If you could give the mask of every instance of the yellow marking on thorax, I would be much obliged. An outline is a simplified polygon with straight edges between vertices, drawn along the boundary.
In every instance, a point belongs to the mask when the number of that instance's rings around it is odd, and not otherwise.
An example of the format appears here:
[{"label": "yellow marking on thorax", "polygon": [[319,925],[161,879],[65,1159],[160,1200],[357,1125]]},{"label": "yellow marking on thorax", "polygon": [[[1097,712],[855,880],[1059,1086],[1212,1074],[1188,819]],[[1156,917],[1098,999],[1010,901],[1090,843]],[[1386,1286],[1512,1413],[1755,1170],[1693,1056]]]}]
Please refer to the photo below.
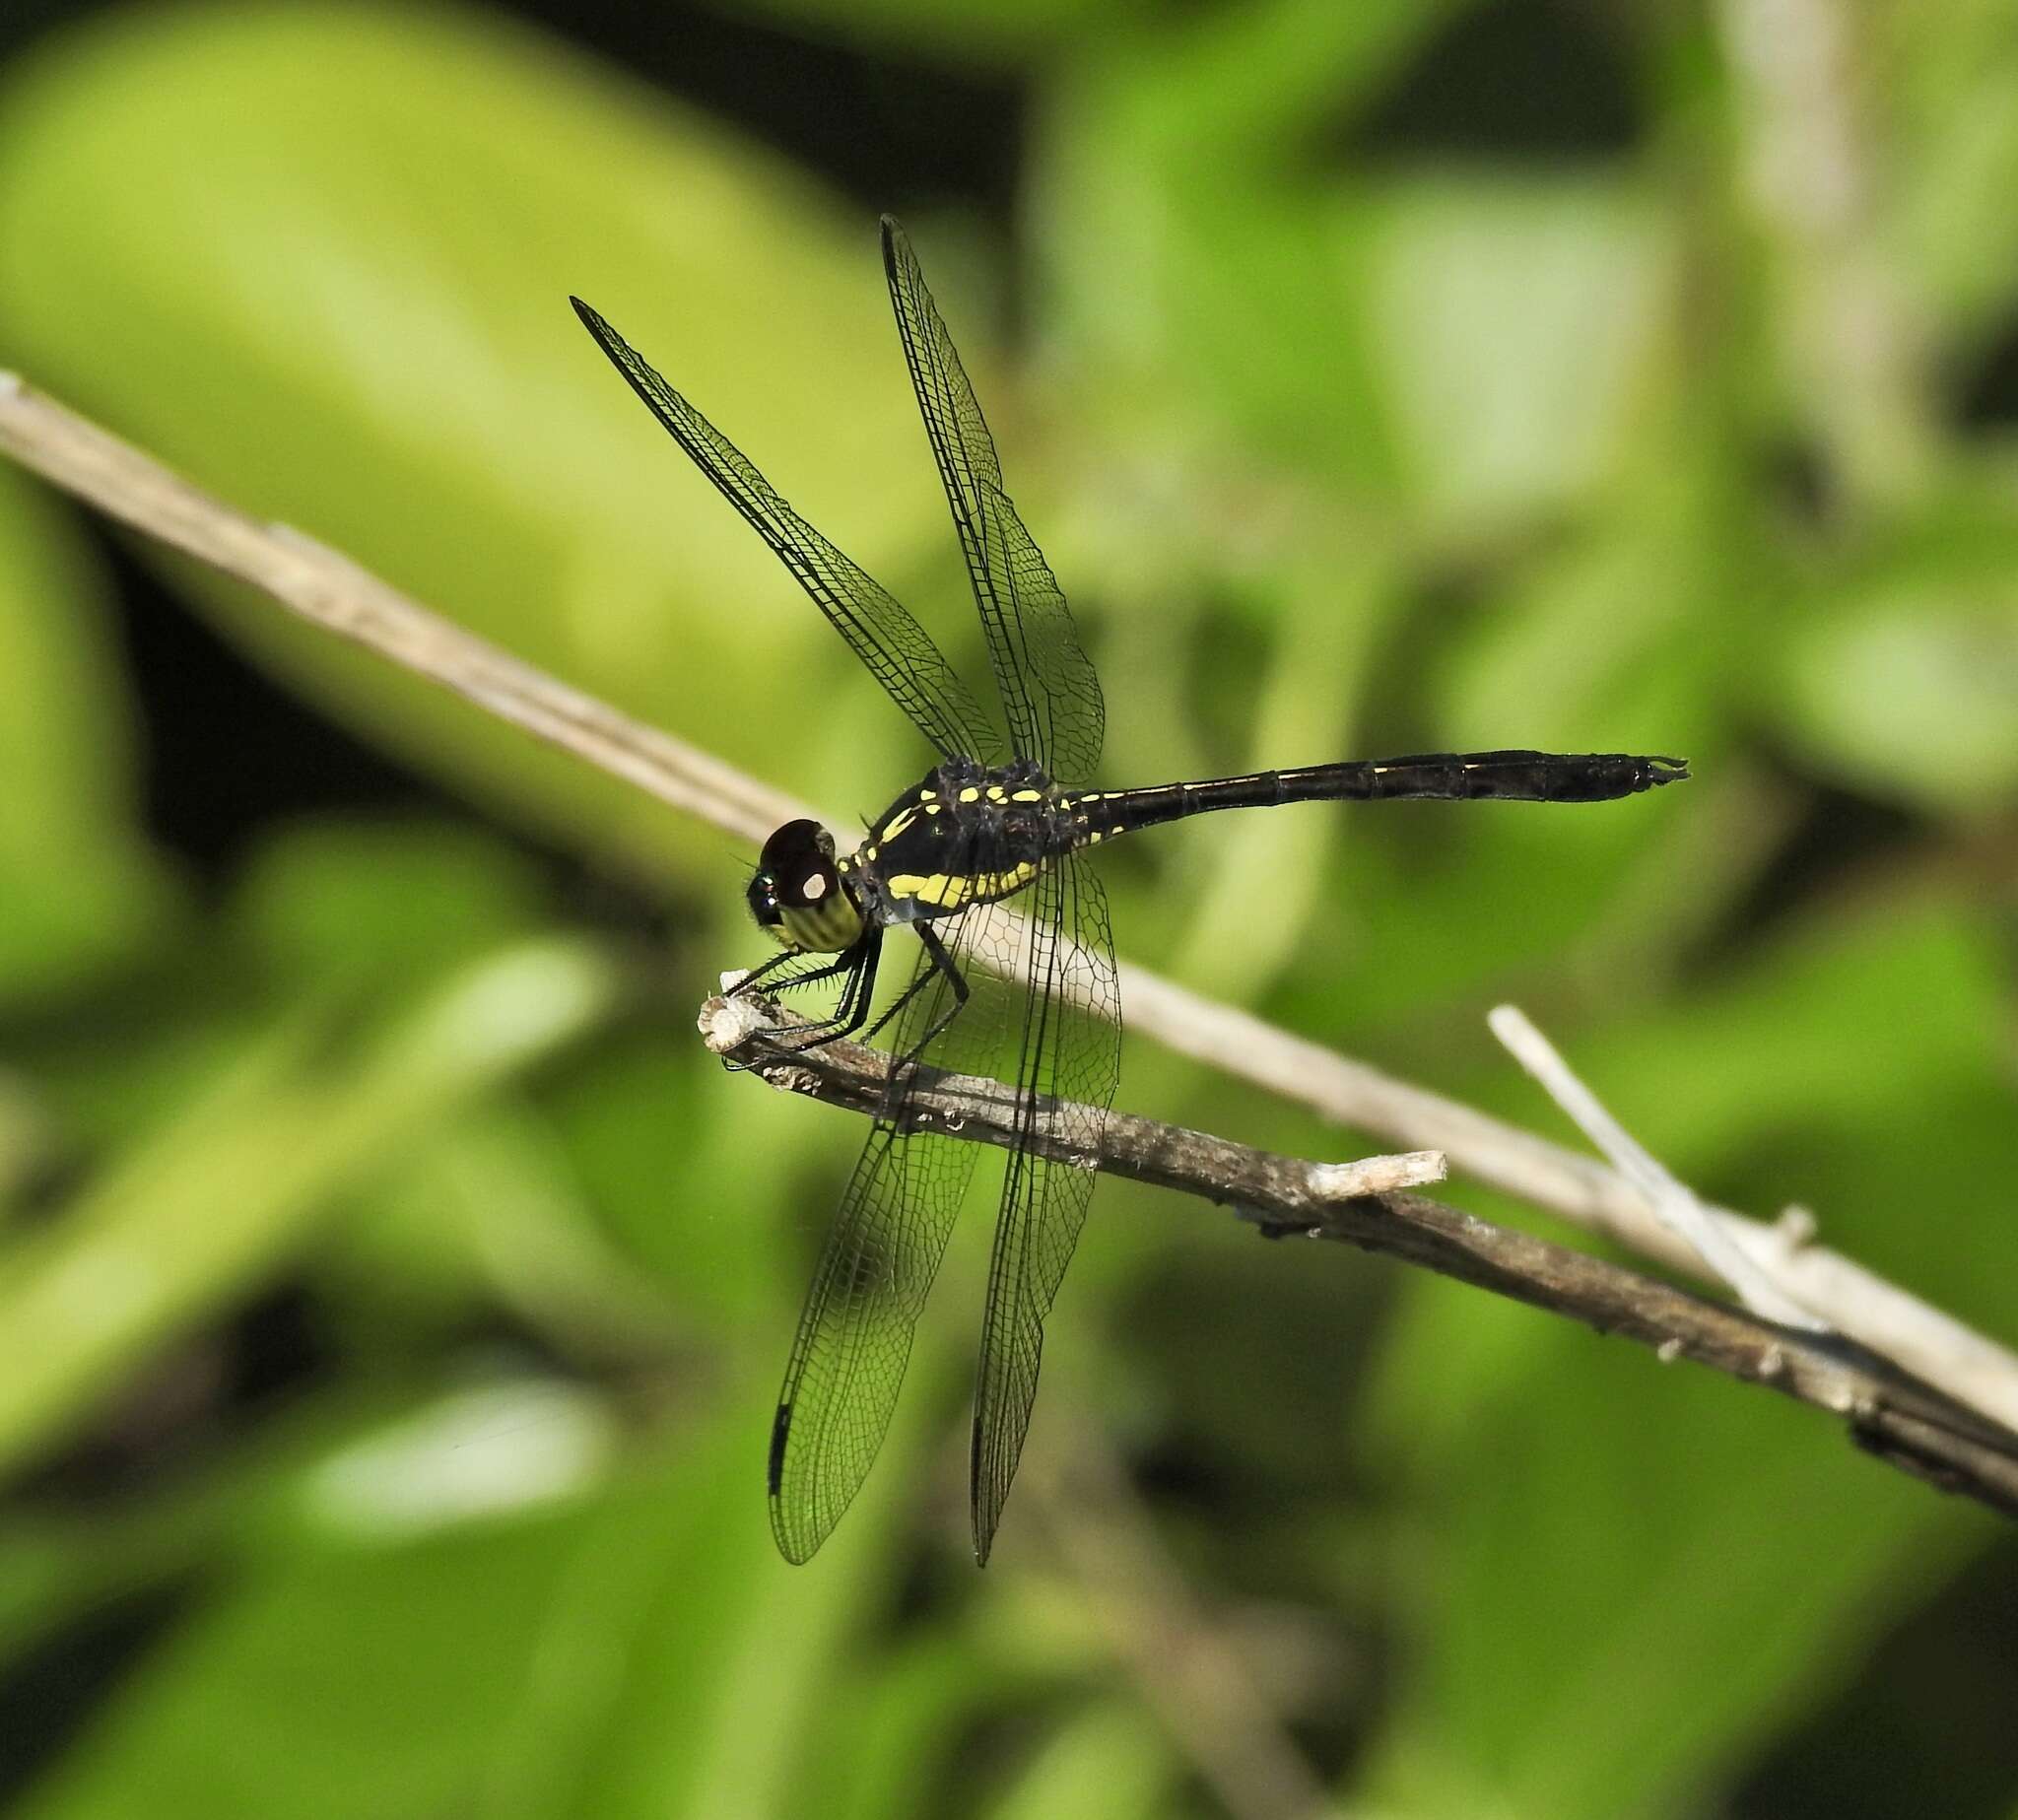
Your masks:
[{"label": "yellow marking on thorax", "polygon": [[1000,872],[966,874],[896,875],[885,881],[885,888],[893,898],[906,899],[949,910],[975,900],[985,900],[1008,896],[1036,878],[1040,865],[1032,860]]}]

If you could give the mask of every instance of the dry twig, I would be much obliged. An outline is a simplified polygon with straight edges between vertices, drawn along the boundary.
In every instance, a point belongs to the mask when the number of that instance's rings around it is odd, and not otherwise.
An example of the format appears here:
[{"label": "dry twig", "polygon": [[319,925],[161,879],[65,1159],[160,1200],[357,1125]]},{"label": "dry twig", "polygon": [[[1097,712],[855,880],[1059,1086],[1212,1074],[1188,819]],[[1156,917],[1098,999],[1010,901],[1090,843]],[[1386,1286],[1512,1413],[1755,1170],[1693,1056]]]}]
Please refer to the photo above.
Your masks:
[{"label": "dry twig", "polygon": [[[1752,1314],[1404,1190],[1365,1192],[1367,1182],[1404,1180],[1417,1172],[1414,1159],[1376,1158],[1359,1165],[1314,1164],[1124,1112],[1112,1112],[1096,1154],[1041,1141],[1043,1155],[1226,1205],[1269,1235],[1340,1242],[1395,1257],[1646,1345],[1664,1363],[1686,1357],[1740,1381],[1760,1383],[1843,1419],[1854,1444],[1919,1476],[2012,1516],[2018,1516],[2018,1439],[1850,1340],[1778,1326]],[[753,1021],[746,1001],[713,999],[704,1008],[700,1024],[709,1045],[777,1088],[869,1115],[882,1107],[890,1062],[887,1053],[845,1041],[798,1049],[788,1040],[798,1019],[766,1006],[767,1023]],[[906,1104],[912,1127],[1005,1148],[1031,1135],[1017,1115],[1016,1091],[1000,1082],[920,1068]]]}]

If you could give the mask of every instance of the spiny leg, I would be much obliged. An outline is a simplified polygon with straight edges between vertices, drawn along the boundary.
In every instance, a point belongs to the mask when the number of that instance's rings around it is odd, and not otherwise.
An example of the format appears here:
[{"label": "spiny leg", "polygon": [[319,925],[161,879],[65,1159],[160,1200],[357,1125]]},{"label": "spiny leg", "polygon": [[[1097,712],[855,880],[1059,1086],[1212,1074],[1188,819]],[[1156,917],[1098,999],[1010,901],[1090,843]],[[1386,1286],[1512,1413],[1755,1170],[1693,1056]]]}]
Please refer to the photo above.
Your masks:
[{"label": "spiny leg", "polygon": [[[941,1032],[945,1030],[967,1005],[972,991],[963,974],[947,948],[926,923],[914,925],[935,970],[946,980],[953,1001],[936,1017],[909,1049],[897,1057],[900,1065],[915,1062]],[[906,993],[907,998],[927,978],[933,977],[928,972]],[[876,1028],[889,1020],[887,1013]]]},{"label": "spiny leg", "polygon": [[968,1000],[969,990],[964,977],[945,946],[925,923],[914,925],[931,965],[916,976],[902,994],[867,1030],[863,1041],[870,1042],[907,1007],[919,991],[937,977],[945,978],[953,994],[953,1003],[944,1014],[934,1021],[908,1052],[898,1057],[899,1061],[914,1059],[951,1021]]},{"label": "spiny leg", "polygon": [[[847,979],[834,1016],[791,1029],[774,1032],[773,1039],[783,1049],[806,1049],[820,1046],[853,1034],[867,1020],[881,948],[881,928],[871,924],[857,944],[830,964],[786,982],[784,989],[794,989],[844,974]],[[735,996],[796,955],[788,954],[772,959],[737,982],[725,996]],[[741,1071],[752,1064],[726,1062],[731,1071]]]},{"label": "spiny leg", "polygon": [[942,977],[949,989],[950,1001],[928,1023],[921,1035],[905,1049],[893,1053],[886,1084],[882,1116],[889,1116],[898,1096],[918,1061],[940,1034],[952,1024],[969,1002],[971,989],[951,952],[925,922],[914,925],[931,966],[920,973],[897,1004],[872,1028],[871,1037],[929,980]]},{"label": "spiny leg", "polygon": [[[747,973],[723,993],[725,997],[734,997],[746,993],[764,979],[804,957],[795,950],[787,950],[772,957]],[[852,963],[844,956],[831,965],[786,982],[788,987],[809,983],[831,977]]]},{"label": "spiny leg", "polygon": [[882,946],[882,927],[871,923],[855,947],[832,965],[793,983],[802,985],[845,971],[846,980],[841,997],[833,1015],[790,1032],[791,1041],[779,1045],[794,1049],[812,1048],[852,1036],[868,1021]]}]

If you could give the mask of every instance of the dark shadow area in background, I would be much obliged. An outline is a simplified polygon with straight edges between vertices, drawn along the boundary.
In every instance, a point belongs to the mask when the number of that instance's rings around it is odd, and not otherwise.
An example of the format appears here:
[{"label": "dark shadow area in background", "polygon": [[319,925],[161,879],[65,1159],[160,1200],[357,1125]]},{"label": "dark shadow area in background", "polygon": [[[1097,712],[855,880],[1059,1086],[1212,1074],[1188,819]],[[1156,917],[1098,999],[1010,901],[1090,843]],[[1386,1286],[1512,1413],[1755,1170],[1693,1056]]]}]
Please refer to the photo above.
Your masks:
[{"label": "dark shadow area in background", "polygon": [[1777,1820],[1791,1814],[1827,1814],[1849,1820],[1936,1812],[1946,1820],[2006,1820],[2018,1799],[2018,1737],[2011,1722],[2018,1707],[2018,1542],[2006,1541],[1970,1564],[1945,1589],[1874,1644],[1857,1680],[1797,1729],[1782,1736],[1732,1796],[1727,1811],[1733,1820]]},{"label": "dark shadow area in background", "polygon": [[1706,944],[1697,961],[1732,957],[1805,911],[1816,899],[1842,888],[1848,879],[1899,858],[1936,838],[1933,825],[1908,810],[1815,780],[1788,760],[1776,765],[1776,786],[1803,806],[1799,818],[1775,845],[1770,861],[1757,872],[1748,890],[1731,905],[1723,926]]},{"label": "dark shadow area in background", "polygon": [[845,190],[862,205],[867,231],[878,213],[956,203],[1005,223],[1011,215],[1023,161],[1025,92],[1008,76],[988,77],[952,56],[904,58],[895,44],[879,55],[840,40],[798,34],[767,20],[688,7],[641,4],[566,5],[563,0],[513,0],[504,9],[582,45],[644,84],[721,117]]},{"label": "dark shadow area in background", "polygon": [[2007,433],[2018,424],[2018,318],[2004,321],[1970,354],[1953,365],[1948,381],[1949,405],[1955,421],[1966,434]]},{"label": "dark shadow area in background", "polygon": [[192,865],[207,887],[223,886],[277,823],[316,814],[425,811],[444,817],[469,817],[468,806],[356,738],[246,661],[143,565],[127,540],[88,513],[79,522],[95,537],[114,581],[127,667],[141,710],[145,822],[153,837]]},{"label": "dark shadow area in background", "polygon": [[173,1627],[192,1602],[189,1587],[155,1587],[118,1598],[20,1654],[0,1678],[0,1802],[9,1805],[63,1755],[84,1727]]},{"label": "dark shadow area in background", "polygon": [[1537,0],[1498,0],[1460,11],[1409,57],[1387,91],[1343,137],[1338,153],[1343,162],[1552,162],[1624,156],[1638,147],[1647,131],[1627,43],[1599,11]]}]

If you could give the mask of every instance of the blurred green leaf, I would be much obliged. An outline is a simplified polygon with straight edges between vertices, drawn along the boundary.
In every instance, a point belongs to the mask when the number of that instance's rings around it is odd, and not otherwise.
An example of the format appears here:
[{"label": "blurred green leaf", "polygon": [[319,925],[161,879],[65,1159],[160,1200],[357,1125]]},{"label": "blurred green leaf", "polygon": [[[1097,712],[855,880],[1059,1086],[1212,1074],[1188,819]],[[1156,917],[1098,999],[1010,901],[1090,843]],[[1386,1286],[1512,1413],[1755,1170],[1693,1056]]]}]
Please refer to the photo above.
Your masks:
[{"label": "blurred green leaf", "polygon": [[462,825],[345,823],[320,822],[286,830],[260,846],[238,883],[235,912],[249,953],[282,990],[314,990],[336,998],[368,988],[390,996],[416,987],[485,951],[535,932],[540,893],[529,862],[491,837]]},{"label": "blurred green leaf", "polygon": [[952,1768],[952,1742],[984,1709],[984,1693],[993,1680],[974,1651],[949,1635],[936,1631],[881,1667],[879,1674],[837,1688],[817,1734],[823,1747],[813,1761],[813,1785],[828,1791],[835,1820],[903,1820],[907,1815],[931,1813]]},{"label": "blurred green leaf", "polygon": [[128,702],[112,648],[104,584],[80,540],[27,482],[0,468],[0,1003],[48,1000],[123,958],[168,920],[175,905],[168,880],[139,835],[131,773],[135,741]]},{"label": "blurred green leaf", "polygon": [[1061,1722],[1004,1796],[982,1809],[990,1820],[1066,1820],[1154,1815],[1168,1812],[1170,1766],[1162,1741],[1134,1702],[1108,1701],[1086,1704]]},{"label": "blurred green leaf", "polygon": [[1092,37],[1059,75],[1036,176],[1046,303],[1084,423],[1117,427],[1148,464],[1168,465],[1174,449],[1207,448],[1220,457],[1264,451],[1268,460],[1385,487],[1393,479],[1393,449],[1379,407],[1364,306],[1370,239],[1364,188],[1351,172],[1318,155],[1378,93],[1380,81],[1456,6],[1386,0],[1342,8],[1325,0],[1273,0],[1267,5],[1191,11],[1176,21],[1146,12]]},{"label": "blurred green leaf", "polygon": [[1871,34],[1870,67],[1885,74],[1880,93],[1893,176],[1884,195],[1886,251],[1892,271],[1909,274],[1917,292],[1930,299],[1942,314],[1977,329],[1987,326],[2012,305],[2012,255],[2018,252],[2018,221],[2004,201],[2018,182],[2018,118],[2007,103],[2018,75],[2018,44],[2007,0],[1959,0],[1942,9],[1941,30],[1929,32],[1913,9],[1875,8],[1863,24]]},{"label": "blurred green leaf", "polygon": [[1847,786],[1940,813],[1967,814],[2018,790],[2018,586],[2010,557],[2018,521],[2007,501],[1986,490],[1985,497],[1959,496],[1892,541],[1850,575],[1830,574],[1787,629],[1764,687],[1800,750]]},{"label": "blurred green leaf", "polygon": [[1433,523],[1487,531],[1519,514],[1558,505],[1584,491],[1619,463],[1661,349],[1673,258],[1663,221],[1623,183],[1592,178],[1521,183],[1446,178],[1394,184],[1384,192],[1371,260],[1369,311],[1375,363],[1409,489]]},{"label": "blurred green leaf", "polygon": [[[787,780],[817,728],[753,708],[767,676],[857,676],[846,653],[750,532],[643,412],[568,311],[570,291],[591,298],[845,547],[900,583],[913,546],[944,541],[943,517],[883,294],[872,227],[714,121],[645,96],[548,40],[477,13],[226,7],[110,14],[10,72],[0,123],[0,325],[34,376],[253,512],[300,524],[466,624],[637,713]],[[247,648],[377,738],[587,847],[710,854],[719,846],[650,802],[206,575],[184,575]],[[884,703],[873,785],[926,756]]]},{"label": "blurred green leaf", "polygon": [[466,969],[354,1051],[327,1058],[303,1053],[323,1033],[307,1022],[286,1027],[169,1125],[106,1172],[56,1219],[0,1250],[0,1457],[14,1462],[49,1441],[169,1336],[242,1295],[304,1239],[335,1193],[494,1084],[581,1034],[607,1012],[612,982],[595,957],[576,946],[550,942],[509,948]]},{"label": "blurred green leaf", "polygon": [[[1416,1461],[1425,1498],[1410,1510],[1416,1623],[1408,1651],[1419,1666],[1367,1786],[1369,1796],[1413,1812],[1497,1811],[1574,1816],[1685,1809],[1755,1742],[1839,1684],[1846,1663],[1985,1537],[1988,1521],[1858,1457],[1839,1428],[1813,1412],[1595,1339],[1530,1311],[1481,1304],[1455,1285],[1421,1285],[1415,1294],[1438,1309],[1440,1333],[1479,1324],[1524,1328],[1518,1351],[1465,1388],[1462,1448]],[[1423,1354],[1413,1346],[1388,1361],[1397,1376]]]},{"label": "blurred green leaf", "polygon": [[[409,1344],[416,1329],[446,1338],[495,1311],[507,1311],[564,1357],[617,1370],[669,1353],[678,1330],[669,1297],[607,1240],[602,1222],[570,1173],[550,1125],[527,1108],[494,1102],[411,1150],[343,1226],[319,1279],[338,1292],[345,1322],[354,1332],[393,1320]],[[360,1350],[370,1355],[369,1334],[359,1333]]]},{"label": "blurred green leaf", "polygon": [[[1687,1367],[1663,1368],[1530,1312],[1419,1277],[1410,1281],[1402,1323],[1380,1358],[1376,1418],[1383,1453],[1428,1502],[1416,1514],[1426,1673],[1389,1742],[1379,1787],[1415,1806],[1600,1815],[1647,1808],[1715,1775],[1759,1725],[1830,1691],[1844,1661],[1983,1539],[1980,1514],[1935,1500],[1856,1456],[1836,1423]],[[1972,921],[1937,910],[1814,931],[1752,973],[1572,1057],[1635,1133],[1695,1185],[1770,1217],[1715,1159],[1751,1158],[1812,1128],[1868,1197],[1820,1203],[1823,1236],[1885,1267],[1868,1239],[1895,1222],[1875,1174],[1890,1150],[1910,1148],[1914,1175],[1925,1183],[1924,1128],[1962,1129],[1938,1111],[1963,1083],[2000,1078],[1999,1042],[1986,1013],[1994,949]],[[1966,1220],[1917,1220],[1902,1281],[1939,1297],[1981,1263],[1980,1237]],[[1968,1152],[1957,1177],[1999,1179],[2018,1166],[2018,1132],[2008,1126]],[[1728,1648],[1730,1627],[1763,1610],[1742,1652]],[[2007,1285],[1978,1298],[2000,1305],[1993,1330],[2014,1313]],[[1601,1700],[1605,1725],[1572,1721]]]},{"label": "blurred green leaf", "polygon": [[[535,1666],[573,1584],[593,1572],[597,1515],[592,1509],[509,1524],[463,1528],[408,1548],[293,1556],[259,1574],[138,1677],[93,1737],[24,1809],[51,1820],[131,1813],[132,1790],[146,1787],[148,1809],[165,1820],[234,1811],[289,1816],[445,1813],[485,1791],[500,1814],[511,1788],[486,1786],[540,1717]],[[555,1668],[581,1670],[563,1656]]]}]

